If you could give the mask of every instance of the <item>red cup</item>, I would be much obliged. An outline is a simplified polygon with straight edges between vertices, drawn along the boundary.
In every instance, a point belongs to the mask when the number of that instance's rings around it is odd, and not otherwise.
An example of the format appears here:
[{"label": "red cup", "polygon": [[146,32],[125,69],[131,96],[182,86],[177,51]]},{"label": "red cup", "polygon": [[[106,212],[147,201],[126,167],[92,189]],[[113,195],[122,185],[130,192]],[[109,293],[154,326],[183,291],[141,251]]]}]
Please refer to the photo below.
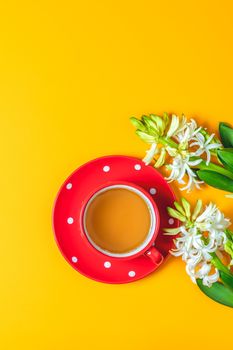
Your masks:
[{"label": "red cup", "polygon": [[[155,241],[157,236],[159,232],[160,224],[160,217],[159,212],[157,206],[155,202],[150,195],[141,187],[129,182],[121,181],[119,182],[109,182],[99,187],[93,192],[89,195],[84,203],[81,213],[81,220],[83,233],[85,234],[87,241],[93,248],[97,250],[104,255],[123,260],[127,260],[132,259],[144,254],[147,257],[157,266],[163,262],[163,256],[158,250],[155,246]],[[96,197],[100,194],[114,188],[122,188],[126,189],[135,193],[143,199],[147,206],[150,213],[151,225],[148,234],[143,242],[136,248],[126,253],[114,253],[103,249],[96,244],[91,238],[88,233],[86,226],[86,214],[89,206]]]}]

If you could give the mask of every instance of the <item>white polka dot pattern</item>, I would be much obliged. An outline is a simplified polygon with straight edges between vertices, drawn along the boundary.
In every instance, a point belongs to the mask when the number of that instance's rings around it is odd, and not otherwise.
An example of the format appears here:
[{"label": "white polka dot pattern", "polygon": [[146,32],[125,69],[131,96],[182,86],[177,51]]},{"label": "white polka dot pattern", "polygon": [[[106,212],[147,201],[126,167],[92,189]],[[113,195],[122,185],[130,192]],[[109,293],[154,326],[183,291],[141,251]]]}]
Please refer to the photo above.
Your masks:
[{"label": "white polka dot pattern", "polygon": [[111,267],[111,263],[109,261],[105,261],[104,264],[105,269],[106,268],[110,268]]},{"label": "white polka dot pattern", "polygon": [[69,224],[73,224],[74,220],[72,217],[69,217],[67,220],[68,225]]},{"label": "white polka dot pattern", "polygon": [[156,194],[157,190],[154,188],[150,188],[150,190],[149,191],[151,195],[152,195]]},{"label": "white polka dot pattern", "polygon": [[175,221],[174,220],[173,218],[170,218],[168,221],[169,224],[172,225],[173,225]]},{"label": "white polka dot pattern", "polygon": [[69,183],[66,185],[66,189],[70,190],[72,187],[72,183]]},{"label": "white polka dot pattern", "polygon": [[73,255],[72,259],[71,259],[73,263],[77,263],[78,262],[78,258],[74,256]]},{"label": "white polka dot pattern", "polygon": [[106,165],[106,166],[103,167],[103,171],[105,172],[109,172],[110,171],[110,167]]},{"label": "white polka dot pattern", "polygon": [[136,274],[135,271],[129,271],[128,275],[130,276],[128,277],[135,277]]},{"label": "white polka dot pattern", "polygon": [[136,164],[134,167],[136,171],[137,169],[137,171],[141,170],[141,165],[140,164]]}]

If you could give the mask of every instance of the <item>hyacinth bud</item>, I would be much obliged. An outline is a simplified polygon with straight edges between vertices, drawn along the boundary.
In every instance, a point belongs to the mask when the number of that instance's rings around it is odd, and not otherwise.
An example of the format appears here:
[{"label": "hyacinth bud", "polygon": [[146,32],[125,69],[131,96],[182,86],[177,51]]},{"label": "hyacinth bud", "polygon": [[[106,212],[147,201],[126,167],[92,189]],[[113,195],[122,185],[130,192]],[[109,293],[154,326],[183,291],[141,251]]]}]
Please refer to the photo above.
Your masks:
[{"label": "hyacinth bud", "polygon": [[146,128],[144,124],[138,119],[134,117],[131,117],[130,120],[133,125],[138,129],[142,131],[146,131]]},{"label": "hyacinth bud", "polygon": [[185,222],[186,221],[186,217],[183,215],[178,211],[170,207],[168,207],[167,210],[170,216],[177,219],[182,222]]},{"label": "hyacinth bud", "polygon": [[165,120],[161,117],[156,115],[150,114],[150,117],[152,120],[156,125],[158,131],[161,137],[162,135],[163,137],[167,124],[168,124],[168,120],[166,118]]},{"label": "hyacinth bud", "polygon": [[150,135],[147,133],[140,130],[136,130],[136,134],[145,142],[151,144],[155,142],[157,138],[154,136]]}]

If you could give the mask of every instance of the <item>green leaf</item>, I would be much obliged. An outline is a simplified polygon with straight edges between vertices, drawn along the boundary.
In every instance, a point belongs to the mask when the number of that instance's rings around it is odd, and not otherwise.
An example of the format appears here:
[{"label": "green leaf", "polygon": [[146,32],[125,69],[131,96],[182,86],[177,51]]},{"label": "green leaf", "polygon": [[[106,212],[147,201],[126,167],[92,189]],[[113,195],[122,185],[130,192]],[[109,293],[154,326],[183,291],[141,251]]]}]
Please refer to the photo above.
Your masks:
[{"label": "green leaf", "polygon": [[227,274],[231,274],[231,273],[226,265],[224,264],[223,263],[220,258],[219,258],[215,252],[213,252],[209,254],[212,256],[211,262],[213,266],[214,265],[219,271],[222,271],[226,273]]},{"label": "green leaf", "polygon": [[191,214],[190,211],[190,203],[183,197],[182,196],[181,200],[183,207],[185,211],[187,219],[188,217],[189,219]]},{"label": "green leaf", "polygon": [[205,294],[210,298],[219,303],[230,307],[233,307],[233,291],[229,288],[223,285],[222,283],[216,282],[210,287],[204,286],[201,279],[197,279],[197,284],[201,291]]},{"label": "green leaf", "polygon": [[233,172],[233,148],[228,148],[226,149],[221,149],[217,151],[217,154],[219,159],[225,167],[229,170]]},{"label": "green leaf", "polygon": [[225,229],[224,231],[228,239],[232,241],[233,243],[233,231],[232,231],[229,229]]},{"label": "green leaf", "polygon": [[233,192],[233,180],[224,175],[221,174],[214,171],[206,170],[198,170],[197,173],[199,178],[206,183],[211,186],[225,191]]},{"label": "green leaf", "polygon": [[233,180],[233,172],[232,172],[228,170],[222,166],[214,164],[215,163],[209,163],[207,166],[206,164],[203,160],[201,163],[197,165],[197,168],[199,168],[199,170],[206,170],[213,171],[226,176],[227,177]]},{"label": "green leaf", "polygon": [[229,240],[229,237],[224,245],[224,250],[229,254],[232,259],[233,259],[233,243],[231,237]]},{"label": "green leaf", "polygon": [[226,273],[222,271],[218,271],[220,272],[220,276],[222,281],[224,284],[225,285],[233,290],[233,276],[229,271],[229,274]]},{"label": "green leaf", "polygon": [[219,131],[221,138],[223,144],[225,148],[233,147],[233,130],[228,124],[221,122],[219,125]]}]

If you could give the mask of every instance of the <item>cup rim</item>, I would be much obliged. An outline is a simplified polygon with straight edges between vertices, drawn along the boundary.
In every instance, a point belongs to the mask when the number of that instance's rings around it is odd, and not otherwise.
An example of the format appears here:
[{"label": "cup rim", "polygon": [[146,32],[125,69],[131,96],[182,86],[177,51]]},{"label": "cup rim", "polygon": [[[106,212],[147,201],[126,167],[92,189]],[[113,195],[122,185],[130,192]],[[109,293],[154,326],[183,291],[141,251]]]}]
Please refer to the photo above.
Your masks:
[{"label": "cup rim", "polygon": [[[123,181],[113,181],[105,184],[95,189],[88,197],[84,204],[82,213],[81,218],[81,223],[84,234],[88,242],[94,249],[108,257],[122,259],[131,259],[135,257],[140,256],[148,250],[155,240],[158,234],[160,225],[160,218],[158,208],[155,202],[149,193],[142,187],[129,182]],[[136,248],[126,253],[114,253],[107,250],[103,249],[96,244],[90,237],[87,229],[85,223],[85,217],[89,206],[94,199],[101,193],[108,191],[113,188],[124,188],[129,190],[137,194],[146,202],[150,215],[151,221],[150,228],[145,240]]]}]

